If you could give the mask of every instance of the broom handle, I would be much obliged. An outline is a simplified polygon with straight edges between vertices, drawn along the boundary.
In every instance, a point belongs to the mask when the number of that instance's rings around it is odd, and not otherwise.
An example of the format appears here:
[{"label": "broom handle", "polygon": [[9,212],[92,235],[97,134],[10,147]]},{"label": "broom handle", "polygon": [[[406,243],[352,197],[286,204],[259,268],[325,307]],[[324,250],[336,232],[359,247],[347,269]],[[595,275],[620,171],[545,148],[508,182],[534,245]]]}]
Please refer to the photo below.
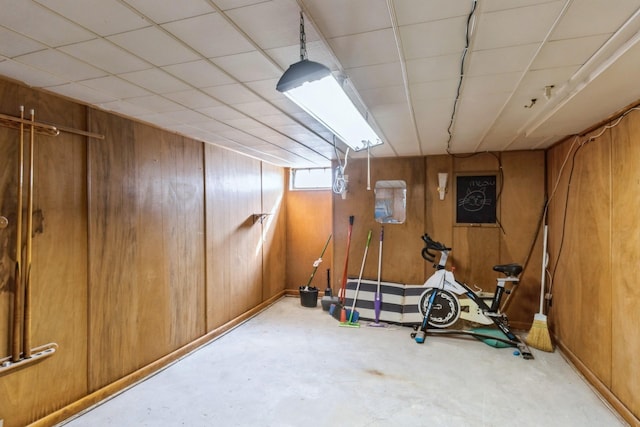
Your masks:
[{"label": "broom handle", "polygon": [[[315,265],[313,270],[311,274],[308,282],[306,286],[308,288],[310,285],[318,268],[319,265]],[[321,254],[319,258],[322,258],[328,246],[329,242],[331,239],[332,235],[330,233],[329,237],[326,242]]]},{"label": "broom handle", "polygon": [[543,245],[542,264],[541,287],[540,298],[540,302],[539,313],[543,315],[544,297],[545,289],[546,269],[548,260],[547,253],[547,242],[548,230],[548,226],[545,223],[543,233]]}]

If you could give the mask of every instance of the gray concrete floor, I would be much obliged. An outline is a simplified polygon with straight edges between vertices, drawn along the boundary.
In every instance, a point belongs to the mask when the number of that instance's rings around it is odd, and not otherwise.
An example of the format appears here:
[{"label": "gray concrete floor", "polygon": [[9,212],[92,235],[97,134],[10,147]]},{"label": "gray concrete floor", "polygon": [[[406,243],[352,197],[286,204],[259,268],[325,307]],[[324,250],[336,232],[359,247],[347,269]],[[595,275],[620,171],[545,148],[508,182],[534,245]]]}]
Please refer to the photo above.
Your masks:
[{"label": "gray concrete floor", "polygon": [[298,298],[283,298],[266,310],[230,332],[135,386],[65,423],[66,427],[99,426],[383,426],[619,426],[626,425],[559,354],[533,350],[535,359],[530,361],[513,355],[512,348],[496,349],[474,339],[431,336],[421,346],[410,338],[411,327],[372,328],[363,320],[360,328],[345,328],[320,308],[302,307]]}]

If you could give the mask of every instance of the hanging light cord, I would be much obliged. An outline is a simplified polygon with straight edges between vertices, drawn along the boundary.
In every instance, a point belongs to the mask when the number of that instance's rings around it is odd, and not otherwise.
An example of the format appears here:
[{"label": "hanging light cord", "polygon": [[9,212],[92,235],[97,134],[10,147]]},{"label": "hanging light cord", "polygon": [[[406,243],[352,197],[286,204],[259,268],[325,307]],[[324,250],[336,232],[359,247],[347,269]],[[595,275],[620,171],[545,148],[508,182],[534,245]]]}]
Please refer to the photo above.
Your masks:
[{"label": "hanging light cord", "polygon": [[464,75],[466,57],[470,43],[470,38],[472,23],[475,13],[477,5],[477,0],[473,0],[472,8],[467,18],[465,37],[465,45],[462,56],[460,68],[460,75],[452,112],[449,125],[447,130],[448,134],[447,146],[446,150],[449,155],[450,153],[450,147],[453,136],[453,130],[452,130],[454,123],[461,91]]},{"label": "hanging light cord", "polygon": [[307,59],[306,42],[306,37],[304,23],[304,18],[303,13],[304,12],[300,11],[300,61]]}]

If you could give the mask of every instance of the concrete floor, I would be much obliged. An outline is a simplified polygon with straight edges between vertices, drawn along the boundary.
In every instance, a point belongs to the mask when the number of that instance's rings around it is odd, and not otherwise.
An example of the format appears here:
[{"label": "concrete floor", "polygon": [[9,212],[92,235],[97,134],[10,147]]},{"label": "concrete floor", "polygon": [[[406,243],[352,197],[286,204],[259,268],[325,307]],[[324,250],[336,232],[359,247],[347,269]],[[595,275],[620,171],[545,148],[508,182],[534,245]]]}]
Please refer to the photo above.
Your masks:
[{"label": "concrete floor", "polygon": [[364,319],[360,328],[345,328],[320,308],[302,307],[298,298],[283,298],[269,308],[232,331],[130,389],[65,423],[67,427],[92,426],[350,426],[548,426],[621,426],[626,425],[594,392],[558,352],[546,353],[533,349],[535,361],[514,356],[511,348],[496,349],[474,339],[431,336],[421,346],[409,337],[412,328],[395,326],[384,328],[367,327]]}]

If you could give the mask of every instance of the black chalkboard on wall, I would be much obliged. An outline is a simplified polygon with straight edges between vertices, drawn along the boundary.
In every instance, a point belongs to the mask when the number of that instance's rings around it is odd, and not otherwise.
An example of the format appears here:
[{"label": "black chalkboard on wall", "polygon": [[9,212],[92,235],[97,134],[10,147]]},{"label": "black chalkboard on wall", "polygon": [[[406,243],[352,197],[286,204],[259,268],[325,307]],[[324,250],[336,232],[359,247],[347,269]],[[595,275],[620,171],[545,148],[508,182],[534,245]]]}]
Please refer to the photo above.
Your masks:
[{"label": "black chalkboard on wall", "polygon": [[487,224],[495,224],[497,221],[496,213],[497,205],[497,175],[492,175],[456,175],[456,223]]}]

